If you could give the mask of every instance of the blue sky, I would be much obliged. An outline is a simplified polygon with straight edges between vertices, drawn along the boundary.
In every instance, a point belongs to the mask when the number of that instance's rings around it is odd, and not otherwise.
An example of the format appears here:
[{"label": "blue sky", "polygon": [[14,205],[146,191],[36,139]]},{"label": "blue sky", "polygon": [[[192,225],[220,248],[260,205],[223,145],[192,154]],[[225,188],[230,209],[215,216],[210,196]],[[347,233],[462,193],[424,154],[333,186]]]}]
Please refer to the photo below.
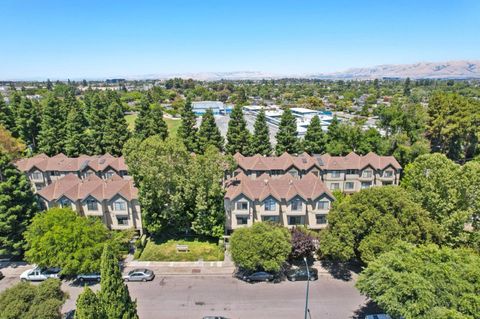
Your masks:
[{"label": "blue sky", "polygon": [[439,61],[463,59],[480,59],[480,1],[445,0],[311,1],[190,0],[162,1],[89,0],[75,1],[2,0],[0,14],[2,29],[0,40],[0,79],[49,78],[89,78],[151,74],[197,72],[214,72],[248,70],[287,74],[337,71],[352,67],[359,67],[390,63],[410,63],[422,61]]}]

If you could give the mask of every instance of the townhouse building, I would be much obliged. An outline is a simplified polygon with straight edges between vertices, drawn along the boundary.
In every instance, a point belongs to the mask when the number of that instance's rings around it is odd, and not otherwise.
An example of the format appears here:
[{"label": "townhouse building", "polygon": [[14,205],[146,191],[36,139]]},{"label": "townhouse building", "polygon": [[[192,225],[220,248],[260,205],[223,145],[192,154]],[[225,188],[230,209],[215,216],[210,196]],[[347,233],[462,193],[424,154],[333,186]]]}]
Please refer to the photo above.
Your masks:
[{"label": "townhouse building", "polygon": [[138,198],[138,190],[134,185],[133,179],[128,174],[128,170],[123,157],[115,157],[108,154],[100,156],[81,156],[74,159],[61,154],[51,157],[41,154],[34,157],[22,159],[15,163],[18,169],[24,172],[31,182],[40,205],[44,209],[55,207],[68,207],[75,211],[82,216],[90,216],[98,218],[110,229],[120,230],[133,228],[142,234],[142,226],[141,211]]},{"label": "townhouse building", "polygon": [[345,156],[333,156],[326,154],[312,156],[306,153],[295,156],[285,153],[278,157],[274,156],[267,157],[259,155],[247,157],[237,153],[234,157],[237,163],[237,168],[225,183],[226,191],[224,202],[226,217],[226,229],[228,233],[237,228],[248,226],[257,221],[267,221],[276,222],[288,227],[302,225],[312,229],[321,229],[326,227],[328,220],[328,213],[334,200],[333,191],[341,191],[345,193],[354,193],[368,187],[388,185],[398,185],[400,177],[401,167],[393,156],[382,156],[372,153],[362,156],[352,152]]}]

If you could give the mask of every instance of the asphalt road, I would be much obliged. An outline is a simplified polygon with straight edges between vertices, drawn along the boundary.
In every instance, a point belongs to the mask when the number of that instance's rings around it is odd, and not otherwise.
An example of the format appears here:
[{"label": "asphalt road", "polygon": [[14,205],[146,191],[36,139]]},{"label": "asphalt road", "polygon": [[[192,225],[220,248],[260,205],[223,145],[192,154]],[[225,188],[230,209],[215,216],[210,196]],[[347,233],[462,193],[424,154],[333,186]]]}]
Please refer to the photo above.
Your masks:
[{"label": "asphalt road", "polygon": [[[145,283],[128,283],[131,296],[137,299],[138,315],[143,319],[169,318],[195,319],[210,315],[219,315],[234,319],[254,319],[271,318],[282,319],[303,318],[305,303],[305,294],[306,282],[290,282],[286,281],[278,284],[266,283],[249,284],[231,277],[209,276],[157,276],[154,281]],[[321,275],[318,281],[310,283],[310,313],[312,319],[363,318],[366,300],[354,287],[353,281],[346,281],[335,279],[327,275]],[[70,297],[65,304],[63,310],[67,311],[75,308],[75,300],[83,288],[64,281],[63,289],[69,293]],[[0,281],[0,292],[19,281],[18,277],[7,277]],[[100,285],[93,285],[92,289],[97,290]]]}]

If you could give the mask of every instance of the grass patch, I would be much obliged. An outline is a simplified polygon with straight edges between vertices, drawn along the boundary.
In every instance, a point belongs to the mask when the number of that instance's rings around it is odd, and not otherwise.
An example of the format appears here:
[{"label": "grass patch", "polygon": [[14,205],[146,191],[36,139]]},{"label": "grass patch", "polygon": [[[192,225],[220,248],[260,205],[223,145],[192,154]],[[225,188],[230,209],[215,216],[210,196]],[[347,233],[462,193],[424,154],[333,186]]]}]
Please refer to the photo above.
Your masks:
[{"label": "grass patch", "polygon": [[[223,247],[213,243],[201,241],[175,240],[168,240],[167,242],[159,243],[155,243],[153,240],[149,239],[139,259],[142,261],[197,261],[201,259],[204,261],[223,261],[224,257],[224,252]],[[188,245],[189,249],[189,252],[176,252],[176,244],[181,245]]]},{"label": "grass patch", "polygon": [[[170,136],[176,136],[179,127],[181,122],[181,120],[177,119],[165,118],[164,116],[164,121],[166,122]],[[128,129],[132,132],[134,131],[135,125],[135,119],[137,118],[137,114],[129,114],[124,116],[126,120],[128,125]]]}]

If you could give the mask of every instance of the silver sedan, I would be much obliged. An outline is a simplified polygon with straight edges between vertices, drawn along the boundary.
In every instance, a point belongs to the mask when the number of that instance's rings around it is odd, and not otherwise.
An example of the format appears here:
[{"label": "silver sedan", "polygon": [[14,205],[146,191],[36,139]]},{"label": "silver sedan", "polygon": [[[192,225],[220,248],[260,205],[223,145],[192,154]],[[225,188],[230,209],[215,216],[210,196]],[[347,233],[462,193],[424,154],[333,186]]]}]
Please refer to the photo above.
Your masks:
[{"label": "silver sedan", "polygon": [[155,276],[154,272],[148,269],[135,269],[131,271],[126,275],[122,277],[125,279],[123,280],[128,281],[142,281],[144,282],[153,280]]}]

